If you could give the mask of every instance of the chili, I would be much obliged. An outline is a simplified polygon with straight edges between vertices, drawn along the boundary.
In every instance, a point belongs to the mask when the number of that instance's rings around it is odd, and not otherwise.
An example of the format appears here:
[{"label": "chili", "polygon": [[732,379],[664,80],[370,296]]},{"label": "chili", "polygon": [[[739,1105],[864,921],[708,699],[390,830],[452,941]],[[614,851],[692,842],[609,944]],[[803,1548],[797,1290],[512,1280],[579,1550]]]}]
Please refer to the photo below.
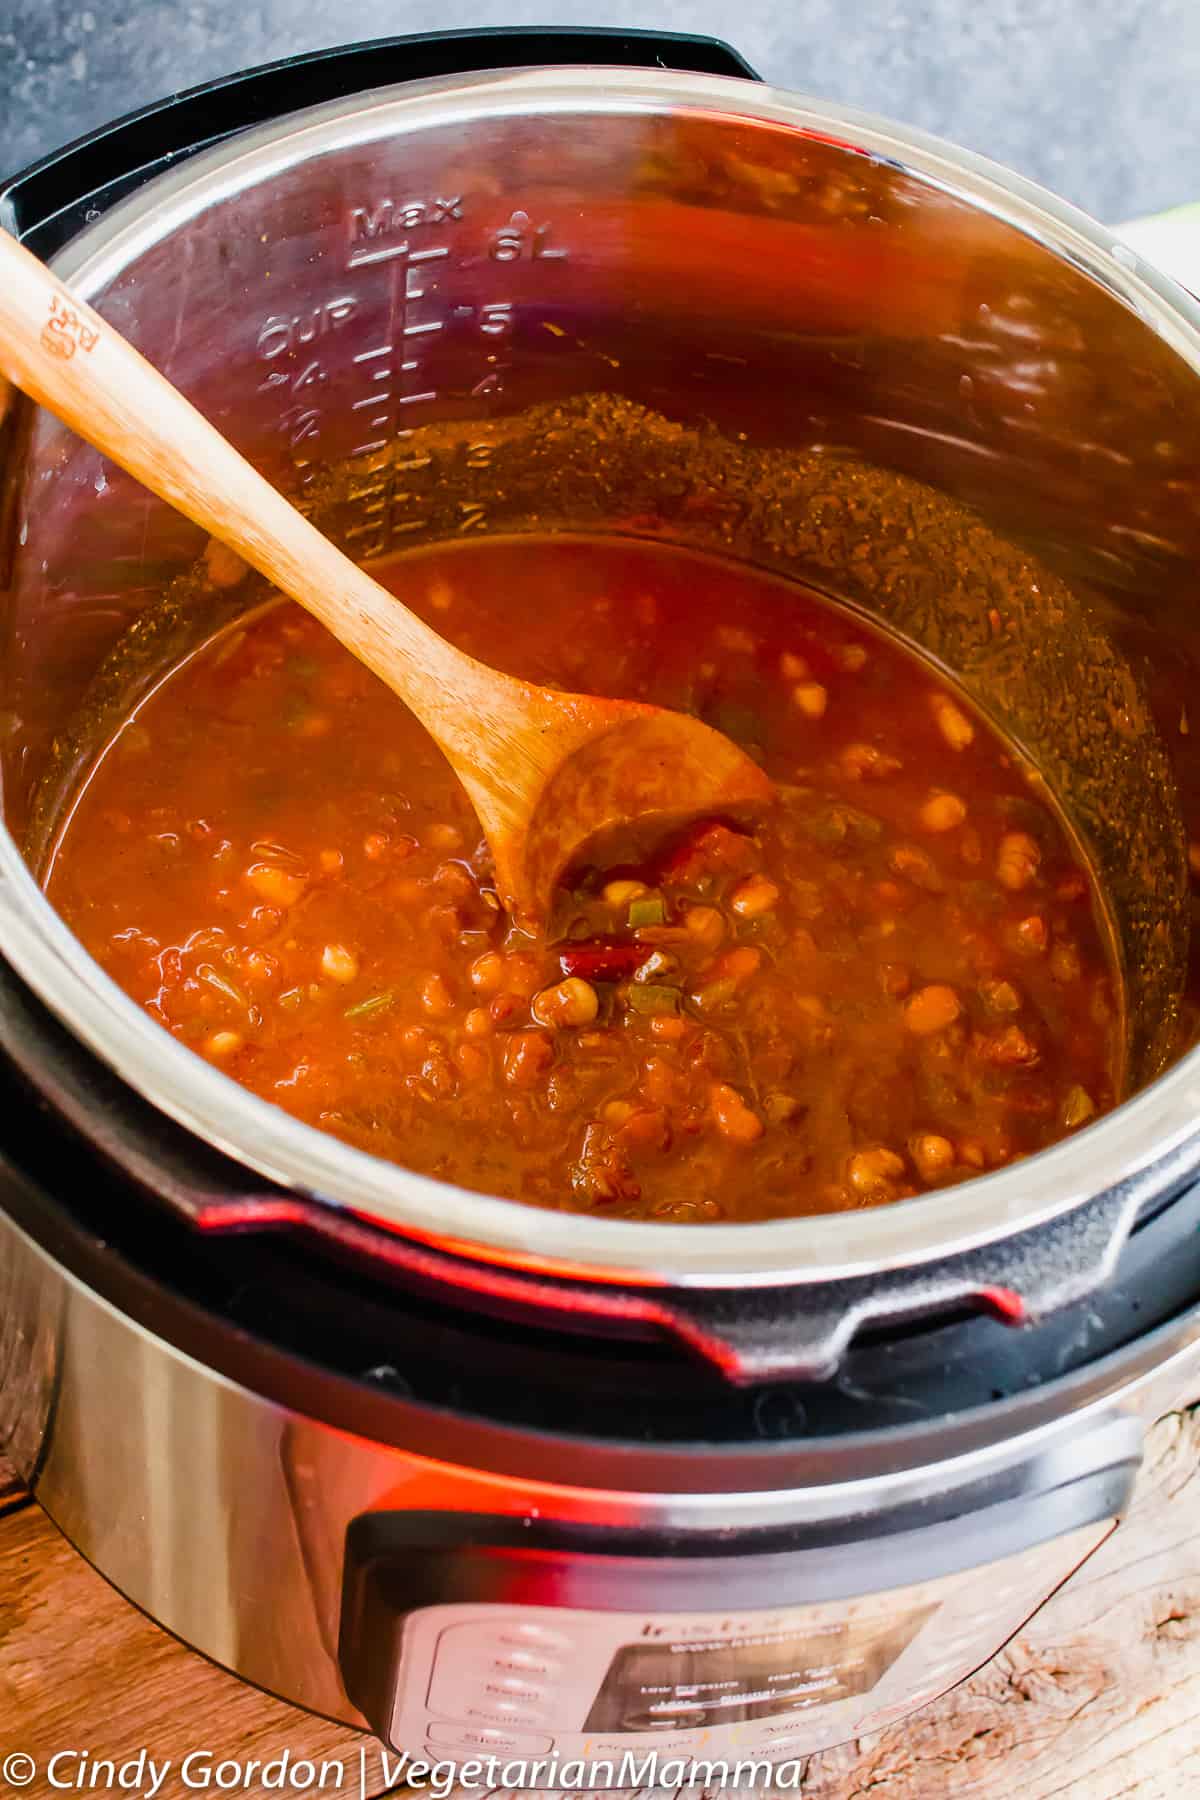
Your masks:
[{"label": "chili", "polygon": [[95,958],[168,1031],[257,1093],[346,1142],[452,1182],[540,1205],[655,1221],[754,1220],[886,1203],[996,1169],[1085,1125],[1117,1100],[1120,1000],[1099,895],[1067,828],[1018,752],[929,664],[858,616],[800,588],[739,567],[642,542],[565,538],[497,540],[411,554],[384,574],[464,649],[530,678],[685,707],[737,737],[776,780],[780,801],[761,821],[704,820],[633,866],[577,871],[563,893],[549,940],[524,937],[500,910],[475,816],[439,753],[401,704],[302,612],[278,602],[220,637],[167,678],[105,749],[70,814],[48,876],[49,896]]}]

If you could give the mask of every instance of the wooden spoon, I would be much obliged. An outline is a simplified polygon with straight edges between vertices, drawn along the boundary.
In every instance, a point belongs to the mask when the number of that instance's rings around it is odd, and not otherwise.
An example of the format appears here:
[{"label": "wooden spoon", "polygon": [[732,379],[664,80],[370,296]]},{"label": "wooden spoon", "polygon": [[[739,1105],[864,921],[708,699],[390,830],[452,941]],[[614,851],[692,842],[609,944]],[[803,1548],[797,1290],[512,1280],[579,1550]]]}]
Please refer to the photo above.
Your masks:
[{"label": "wooden spoon", "polygon": [[405,702],[439,744],[473,802],[494,857],[498,890],[509,909],[536,922],[547,914],[555,879],[591,838],[626,824],[671,823],[706,814],[728,814],[764,804],[772,789],[761,769],[726,738],[695,719],[650,705],[550,691],[497,672],[448,644],[318,532],[115,329],[67,291],[37,259],[0,230],[0,368],[23,390],[306,608]]}]

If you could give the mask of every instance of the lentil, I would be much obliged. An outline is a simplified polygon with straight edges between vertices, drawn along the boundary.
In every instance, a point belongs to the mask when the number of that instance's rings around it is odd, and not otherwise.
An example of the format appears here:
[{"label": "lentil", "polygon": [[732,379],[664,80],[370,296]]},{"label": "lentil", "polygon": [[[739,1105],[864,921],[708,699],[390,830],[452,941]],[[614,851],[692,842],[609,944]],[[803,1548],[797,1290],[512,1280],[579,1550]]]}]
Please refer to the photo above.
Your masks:
[{"label": "lentil", "polygon": [[534,996],[530,1009],[533,1017],[540,1024],[557,1028],[574,1028],[592,1023],[598,1016],[599,1002],[595,989],[579,977],[569,977],[556,985],[545,989]]},{"label": "lentil", "polygon": [[1030,885],[1037,876],[1040,860],[1040,852],[1036,841],[1025,832],[1006,833],[1000,843],[996,867],[996,876],[1001,885],[1011,891],[1019,891]]},{"label": "lentil", "polygon": [[471,964],[469,974],[472,986],[481,994],[491,994],[498,991],[504,979],[505,966],[503,957],[494,950],[478,956]]},{"label": "lentil", "polygon": [[902,1157],[884,1146],[857,1152],[849,1160],[847,1166],[847,1178],[852,1188],[861,1195],[870,1195],[882,1190],[887,1191],[905,1172],[905,1165]]},{"label": "lentil", "polygon": [[955,1160],[954,1147],[950,1140],[937,1134],[925,1133],[910,1140],[909,1151],[918,1172],[924,1180],[932,1182],[947,1174],[953,1167]]},{"label": "lentil", "polygon": [[764,1129],[762,1122],[732,1086],[717,1083],[711,1091],[710,1104],[716,1127],[722,1136],[734,1143],[749,1144],[761,1137]]},{"label": "lentil", "polygon": [[764,876],[753,876],[737,884],[729,896],[729,904],[733,912],[742,918],[753,919],[773,910],[780,900],[780,888]]},{"label": "lentil", "polygon": [[908,999],[904,1008],[904,1022],[910,1032],[923,1036],[942,1031],[959,1017],[962,1009],[959,999],[953,988],[937,983],[922,988]]},{"label": "lentil", "polygon": [[960,753],[973,743],[976,731],[969,717],[945,694],[935,693],[931,698],[931,707],[941,735],[952,750]]},{"label": "lentil", "polygon": [[966,805],[957,795],[946,792],[932,794],[921,807],[919,817],[922,827],[927,831],[939,834],[954,829],[963,823],[967,815]]},{"label": "lentil", "polygon": [[320,965],[323,973],[331,979],[344,984],[352,982],[357,978],[359,971],[359,963],[357,957],[349,950],[340,944],[327,944],[323,949]]},{"label": "lentil", "polygon": [[619,910],[626,908],[630,902],[648,894],[649,890],[644,882],[633,880],[614,880],[605,884],[602,891],[602,897],[607,904]]},{"label": "lentil", "polygon": [[266,863],[258,863],[248,869],[246,877],[248,884],[264,899],[276,906],[285,908],[294,904],[302,896],[306,884],[303,877]]},{"label": "lentil", "polygon": [[793,688],[792,699],[799,711],[808,719],[817,720],[823,717],[827,709],[828,695],[825,687],[816,682],[802,682]]}]

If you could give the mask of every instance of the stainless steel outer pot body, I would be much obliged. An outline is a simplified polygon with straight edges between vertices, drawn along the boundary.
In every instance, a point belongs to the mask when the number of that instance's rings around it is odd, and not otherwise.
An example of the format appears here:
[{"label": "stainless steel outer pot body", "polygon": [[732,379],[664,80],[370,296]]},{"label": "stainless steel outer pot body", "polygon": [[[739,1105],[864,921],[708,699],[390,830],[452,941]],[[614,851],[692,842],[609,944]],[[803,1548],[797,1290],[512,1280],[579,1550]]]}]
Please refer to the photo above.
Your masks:
[{"label": "stainless steel outer pot body", "polygon": [[[437,1696],[428,1691],[443,1603],[457,1606],[451,1623],[576,1637],[581,1667],[545,1700],[534,1747],[584,1755],[580,1725],[612,1653],[651,1634],[676,1638],[683,1622],[717,1636],[787,1627],[813,1657],[815,1637],[861,1623],[860,1649],[888,1639],[898,1618],[912,1620],[915,1635],[872,1687],[814,1711],[783,1709],[737,1733],[591,1733],[592,1750],[788,1759],[882,1726],[951,1686],[985,1661],[1106,1536],[1127,1503],[1145,1425],[1194,1390],[1200,1316],[1193,1311],[1075,1377],[989,1409],[860,1437],[756,1442],[729,1454],[699,1443],[674,1450],[515,1431],[372,1395],[303,1367],[288,1390],[275,1359],[228,1329],[203,1334],[158,1293],[101,1260],[99,1274],[73,1267],[72,1247],[17,1224],[21,1200],[4,1183],[0,1213],[0,1442],[68,1538],[122,1591],[176,1635],[240,1675],[306,1708],[374,1730],[395,1746],[419,1754],[430,1722],[461,1722],[465,1737],[428,1743],[437,1760],[479,1753],[472,1657],[442,1659]],[[521,1559],[543,1557],[555,1580],[538,1601],[514,1587],[474,1591],[458,1568],[431,1577],[434,1555],[467,1542],[512,1546],[514,1528]],[[363,1593],[373,1572],[355,1550],[366,1531],[394,1558],[402,1595],[381,1613]],[[504,1756],[530,1753],[530,1730],[490,1718],[491,1748]],[[690,1678],[677,1661],[661,1671],[668,1683]]]},{"label": "stainless steel outer pot body", "polygon": [[[348,1150],[251,1097],[166,1037],[102,976],[48,910],[31,875],[55,801],[85,752],[76,724],[114,647],[170,593],[191,595],[190,631],[213,619],[218,599],[194,587],[198,534],[46,417],[11,413],[5,478],[4,837],[0,844],[0,932],[13,965],[71,1028],[160,1108],[264,1175],[412,1234],[504,1262],[650,1284],[734,1285],[858,1276],[988,1244],[1142,1180],[1193,1143],[1200,1070],[1190,1056],[1160,1076],[1187,954],[1185,839],[1196,767],[1177,693],[1197,651],[1189,585],[1200,540],[1197,309],[1100,230],[1017,180],[939,144],[732,80],[613,71],[529,71],[371,94],[254,130],[151,184],[69,245],[58,266],[271,476],[297,494],[364,557],[388,554],[428,536],[569,522],[630,529],[630,503],[648,495],[670,535],[836,581],[855,537],[937,548],[899,589],[880,577],[849,592],[945,660],[1061,780],[1118,895],[1120,943],[1131,975],[1135,1098],[1072,1142],[970,1186],[867,1214],[698,1232],[559,1216],[453,1190]],[[164,626],[136,677],[143,690],[184,640]],[[1007,656],[987,647],[992,614],[1019,622]],[[686,466],[707,459],[707,485],[671,508]],[[834,491],[836,553],[822,554],[822,484]],[[524,459],[540,446],[537,484],[513,500]],[[555,429],[576,458],[561,482],[552,467]],[[895,473],[862,490],[861,459]],[[1036,706],[1021,701],[1032,665],[1043,667]],[[720,511],[722,459],[732,508]]]}]

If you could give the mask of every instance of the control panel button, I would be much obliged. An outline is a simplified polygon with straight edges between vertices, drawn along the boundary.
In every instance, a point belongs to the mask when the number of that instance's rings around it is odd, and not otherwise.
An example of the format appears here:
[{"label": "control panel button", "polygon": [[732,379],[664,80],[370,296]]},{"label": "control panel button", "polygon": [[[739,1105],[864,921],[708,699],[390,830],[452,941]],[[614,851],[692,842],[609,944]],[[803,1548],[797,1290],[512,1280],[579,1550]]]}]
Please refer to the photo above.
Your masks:
[{"label": "control panel button", "polygon": [[540,1724],[557,1712],[554,1684],[530,1674],[508,1670],[494,1658],[471,1652],[461,1657],[454,1646],[441,1645],[435,1660],[428,1696],[428,1706],[433,1713],[454,1717],[472,1717],[502,1709]]},{"label": "control panel button", "polygon": [[504,1751],[520,1755],[535,1755],[549,1751],[553,1746],[553,1737],[527,1734],[517,1735],[500,1728],[456,1722],[429,1722],[426,1727],[427,1747],[439,1747]]},{"label": "control panel button", "polygon": [[451,1627],[440,1634],[434,1662],[460,1670],[469,1665],[476,1676],[486,1669],[501,1676],[537,1681],[558,1676],[574,1646],[568,1634],[547,1627],[510,1620],[498,1621],[474,1621]]},{"label": "control panel button", "polygon": [[513,1648],[506,1651],[498,1651],[485,1663],[486,1667],[495,1672],[523,1676],[533,1679],[552,1677],[561,1672],[562,1664],[557,1658],[543,1651]]},{"label": "control panel button", "polygon": [[494,1643],[506,1647],[525,1648],[534,1647],[558,1651],[570,1651],[574,1646],[569,1635],[550,1627],[535,1623],[509,1620],[497,1627],[492,1627],[488,1633]]},{"label": "control panel button", "polygon": [[460,1709],[460,1715],[465,1719],[483,1721],[502,1725],[544,1727],[553,1722],[547,1713],[514,1702],[481,1700],[468,1696],[467,1701]]},{"label": "control panel button", "polygon": [[512,1676],[493,1675],[485,1677],[479,1684],[482,1691],[501,1697],[529,1700],[536,1702],[545,1698],[548,1691],[545,1686]]},{"label": "control panel button", "polygon": [[563,1666],[553,1659],[544,1656],[530,1657],[527,1662],[517,1663],[511,1653],[480,1653],[471,1648],[463,1655],[460,1646],[450,1645],[439,1651],[434,1664],[453,1669],[462,1681],[472,1684],[514,1684],[514,1690],[525,1688],[543,1691],[562,1678]]}]

